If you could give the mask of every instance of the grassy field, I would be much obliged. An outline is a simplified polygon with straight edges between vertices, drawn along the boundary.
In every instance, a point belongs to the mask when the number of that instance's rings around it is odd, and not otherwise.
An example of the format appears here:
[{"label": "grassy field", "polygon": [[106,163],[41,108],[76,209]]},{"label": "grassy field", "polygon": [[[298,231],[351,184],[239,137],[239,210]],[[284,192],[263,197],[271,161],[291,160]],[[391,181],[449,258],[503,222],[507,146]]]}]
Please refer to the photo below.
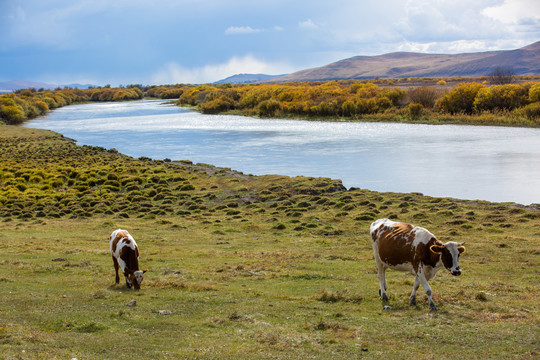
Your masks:
[{"label": "grassy field", "polygon": [[[131,158],[107,149],[77,145],[53,132],[6,126],[0,128],[0,358],[7,359],[370,359],[538,358],[540,354],[540,208],[430,197],[419,194],[379,193],[362,189],[345,190],[336,179],[249,175],[207,165]],[[439,312],[431,313],[425,296],[420,289],[417,307],[407,304],[414,278],[406,273],[387,271],[390,301],[384,305],[377,294],[378,284],[368,230],[370,222],[383,216],[427,227],[442,240],[466,241],[467,252],[460,259],[463,276],[453,277],[443,269],[431,283]],[[128,229],[139,243],[141,268],[148,269],[140,292],[114,285],[114,272],[107,237],[118,227]]]}]

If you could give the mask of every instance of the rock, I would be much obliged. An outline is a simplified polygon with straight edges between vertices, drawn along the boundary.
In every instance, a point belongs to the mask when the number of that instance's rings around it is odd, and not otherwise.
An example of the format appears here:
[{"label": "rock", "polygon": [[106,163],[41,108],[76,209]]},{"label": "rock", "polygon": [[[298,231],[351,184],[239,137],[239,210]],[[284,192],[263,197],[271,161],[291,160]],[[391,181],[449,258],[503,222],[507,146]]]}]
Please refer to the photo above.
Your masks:
[{"label": "rock", "polygon": [[136,306],[136,302],[137,301],[133,300],[131,301],[126,305],[132,307]]},{"label": "rock", "polygon": [[386,305],[383,307],[383,310],[391,310],[392,308],[390,306]]},{"label": "rock", "polygon": [[168,310],[160,310],[157,312],[161,315],[168,315],[172,314],[172,311]]}]

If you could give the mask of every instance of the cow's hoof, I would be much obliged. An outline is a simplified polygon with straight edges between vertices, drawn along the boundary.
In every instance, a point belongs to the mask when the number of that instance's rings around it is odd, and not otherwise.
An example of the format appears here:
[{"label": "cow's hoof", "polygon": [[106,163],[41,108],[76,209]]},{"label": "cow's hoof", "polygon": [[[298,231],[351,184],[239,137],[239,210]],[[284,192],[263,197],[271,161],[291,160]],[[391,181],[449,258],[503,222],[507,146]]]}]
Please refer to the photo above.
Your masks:
[{"label": "cow's hoof", "polygon": [[432,312],[436,312],[438,311],[437,307],[433,304],[430,304],[430,311]]},{"label": "cow's hoof", "polygon": [[417,305],[416,298],[411,297],[410,300],[410,304],[411,306],[415,306]]},{"label": "cow's hoof", "polygon": [[382,295],[382,300],[386,302],[390,300],[388,298],[386,294],[386,293]]}]

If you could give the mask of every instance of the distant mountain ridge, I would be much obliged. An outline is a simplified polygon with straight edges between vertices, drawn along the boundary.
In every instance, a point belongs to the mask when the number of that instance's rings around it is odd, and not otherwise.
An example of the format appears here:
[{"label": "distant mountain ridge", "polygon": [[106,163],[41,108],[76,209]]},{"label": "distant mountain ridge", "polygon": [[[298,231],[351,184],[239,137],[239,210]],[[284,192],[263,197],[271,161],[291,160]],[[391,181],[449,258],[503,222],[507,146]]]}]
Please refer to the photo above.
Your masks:
[{"label": "distant mountain ridge", "polygon": [[274,79],[275,82],[292,81],[308,81],[329,80],[379,78],[426,77],[469,77],[487,76],[497,68],[504,68],[511,69],[515,75],[540,75],[540,70],[540,41],[517,50],[509,50],[456,54],[430,54],[407,52],[397,52],[376,56],[357,56],[329,64],[325,66],[300,71]]},{"label": "distant mountain ridge", "polygon": [[237,84],[251,83],[271,80],[285,75],[277,75],[255,74],[237,74],[215,82],[214,84],[222,84],[226,83]]},{"label": "distant mountain ridge", "polygon": [[69,84],[61,85],[30,81],[22,80],[15,80],[11,81],[0,82],[0,92],[9,92],[21,89],[32,88],[38,89],[42,88],[51,90],[60,87],[62,88],[67,87],[83,89],[89,88],[94,85],[88,84]]},{"label": "distant mountain ridge", "polygon": [[488,76],[497,68],[511,69],[515,75],[540,75],[540,41],[519,49],[457,54],[432,54],[409,52],[396,52],[374,56],[357,56],[335,62],[324,66],[302,70],[291,74],[274,76],[261,74],[238,74],[215,83],[281,82],[337,80],[381,78],[428,77],[471,77]]}]

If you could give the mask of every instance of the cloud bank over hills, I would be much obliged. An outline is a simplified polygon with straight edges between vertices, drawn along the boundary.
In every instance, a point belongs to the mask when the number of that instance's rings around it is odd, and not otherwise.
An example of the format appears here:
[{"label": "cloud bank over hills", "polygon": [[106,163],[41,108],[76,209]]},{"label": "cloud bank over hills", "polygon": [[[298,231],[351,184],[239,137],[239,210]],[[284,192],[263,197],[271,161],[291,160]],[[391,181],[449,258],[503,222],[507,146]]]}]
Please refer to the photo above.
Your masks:
[{"label": "cloud bank over hills", "polygon": [[351,0],[306,0],[232,1],[208,0],[201,2],[187,0],[150,2],[142,0],[57,0],[53,1],[31,0],[20,1],[0,0],[0,81],[22,79],[54,84],[89,83],[100,85],[176,83],[207,83],[242,73],[283,74],[321,66],[358,55],[373,56],[397,51],[451,54],[516,49],[540,40],[540,3],[536,0],[456,0],[451,2],[424,0],[383,0],[375,2]]}]

